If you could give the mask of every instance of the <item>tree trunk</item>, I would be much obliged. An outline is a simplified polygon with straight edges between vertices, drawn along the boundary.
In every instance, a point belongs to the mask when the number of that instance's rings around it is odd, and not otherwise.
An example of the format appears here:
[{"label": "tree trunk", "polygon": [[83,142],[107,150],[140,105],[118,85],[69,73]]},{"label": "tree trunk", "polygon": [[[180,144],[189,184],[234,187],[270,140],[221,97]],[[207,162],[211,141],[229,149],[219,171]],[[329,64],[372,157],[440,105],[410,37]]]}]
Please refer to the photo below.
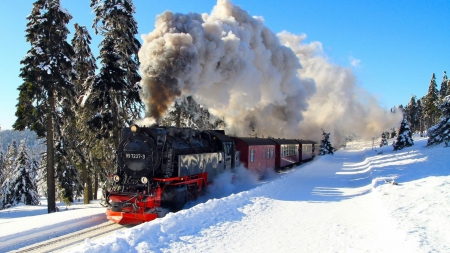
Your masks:
[{"label": "tree trunk", "polygon": [[87,179],[88,185],[88,190],[89,194],[88,196],[89,200],[93,200],[93,194],[92,181],[92,177],[89,173],[88,177],[88,181]]},{"label": "tree trunk", "polygon": [[48,91],[48,98],[49,106],[47,110],[47,115],[46,128],[47,132],[46,136],[47,144],[47,165],[46,163],[47,171],[47,191],[48,213],[56,212],[55,189],[55,179],[54,156],[54,140],[53,133],[54,135],[53,126],[53,111],[55,107],[55,101],[53,91]]},{"label": "tree trunk", "polygon": [[83,185],[84,189],[84,204],[88,204],[90,203],[88,181],[87,167],[86,163],[83,163],[82,166]]},{"label": "tree trunk", "polygon": [[95,173],[94,176],[94,200],[97,200],[98,198],[97,194],[98,192],[98,173]]}]

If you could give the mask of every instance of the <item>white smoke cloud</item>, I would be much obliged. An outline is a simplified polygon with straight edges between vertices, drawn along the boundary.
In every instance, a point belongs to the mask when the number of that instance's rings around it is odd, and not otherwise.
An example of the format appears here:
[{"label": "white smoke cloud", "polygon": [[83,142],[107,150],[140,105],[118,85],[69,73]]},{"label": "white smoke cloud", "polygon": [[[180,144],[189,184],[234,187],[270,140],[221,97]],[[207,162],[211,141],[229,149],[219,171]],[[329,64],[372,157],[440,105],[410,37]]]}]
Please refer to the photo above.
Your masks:
[{"label": "white smoke cloud", "polygon": [[224,117],[227,124],[226,132],[246,137],[253,127],[266,136],[320,140],[322,128],[331,134],[335,141],[340,140],[351,131],[359,135],[368,134],[378,135],[383,131],[397,125],[400,121],[385,112],[377,105],[375,100],[356,85],[355,78],[351,70],[329,63],[323,53],[320,42],[303,43],[304,35],[298,36],[286,32],[276,35],[264,25],[263,19],[259,17],[251,17],[246,11],[226,0],[219,0],[210,14],[180,14],[167,11],[157,17],[154,30],[143,37],[143,45],[139,52],[139,58],[141,62],[142,88],[141,97],[146,104],[146,116],[157,122],[176,98],[182,94],[194,96],[197,102],[206,106],[214,116]]},{"label": "white smoke cloud", "polygon": [[401,113],[393,114],[380,107],[376,99],[366,91],[357,85],[355,77],[351,69],[330,63],[325,56],[320,42],[303,43],[307,35],[296,36],[288,32],[283,32],[277,35],[282,43],[292,49],[300,60],[303,68],[297,72],[301,76],[311,78],[315,80],[317,87],[317,92],[308,100],[309,108],[304,114],[304,121],[300,122],[298,129],[302,129],[301,133],[308,133],[304,138],[315,136],[316,140],[321,138],[321,128],[327,132],[331,132],[330,137],[335,145],[340,144],[345,138],[351,134],[355,134],[360,137],[371,138],[380,136],[382,132],[398,126],[402,119]]}]

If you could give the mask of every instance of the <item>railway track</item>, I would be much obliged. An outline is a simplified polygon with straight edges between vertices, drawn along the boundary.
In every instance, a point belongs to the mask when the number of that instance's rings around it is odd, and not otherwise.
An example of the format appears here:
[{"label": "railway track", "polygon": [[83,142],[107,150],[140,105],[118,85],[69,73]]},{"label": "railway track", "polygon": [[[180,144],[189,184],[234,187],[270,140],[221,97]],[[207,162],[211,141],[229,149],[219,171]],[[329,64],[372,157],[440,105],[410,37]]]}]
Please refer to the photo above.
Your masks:
[{"label": "railway track", "polygon": [[10,252],[18,253],[21,252],[52,252],[64,249],[68,249],[76,246],[83,242],[87,238],[91,239],[95,239],[101,237],[119,230],[127,229],[132,226],[127,226],[119,225],[115,223],[109,221],[104,223],[88,228],[72,233],[48,240],[24,247]]}]

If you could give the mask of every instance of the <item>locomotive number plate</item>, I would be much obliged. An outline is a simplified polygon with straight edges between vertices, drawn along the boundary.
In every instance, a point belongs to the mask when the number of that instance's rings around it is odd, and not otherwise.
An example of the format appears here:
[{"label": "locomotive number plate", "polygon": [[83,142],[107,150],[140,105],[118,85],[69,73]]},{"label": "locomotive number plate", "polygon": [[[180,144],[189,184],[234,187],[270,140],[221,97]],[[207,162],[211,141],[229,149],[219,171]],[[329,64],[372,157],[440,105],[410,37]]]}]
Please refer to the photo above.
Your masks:
[{"label": "locomotive number plate", "polygon": [[145,154],[138,154],[128,153],[124,155],[127,157],[125,158],[130,159],[145,159]]}]

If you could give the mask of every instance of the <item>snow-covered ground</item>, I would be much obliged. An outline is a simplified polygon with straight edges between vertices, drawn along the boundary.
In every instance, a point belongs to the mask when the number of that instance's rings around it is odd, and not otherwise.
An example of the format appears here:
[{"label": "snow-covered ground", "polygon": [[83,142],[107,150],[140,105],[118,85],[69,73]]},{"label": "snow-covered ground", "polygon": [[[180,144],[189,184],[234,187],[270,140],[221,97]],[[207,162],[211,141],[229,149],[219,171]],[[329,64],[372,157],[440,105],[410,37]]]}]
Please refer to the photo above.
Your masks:
[{"label": "snow-covered ground", "polygon": [[[282,174],[271,175],[260,183],[243,170],[232,182],[231,175],[223,174],[211,188],[215,193],[188,206],[180,212],[168,214],[164,217],[96,240],[86,240],[80,247],[68,249],[69,252],[281,252],[450,252],[450,149],[442,146],[426,148],[426,139],[415,138],[415,146],[394,152],[390,145],[374,150],[370,147],[355,149],[356,145],[348,145],[349,149],[342,149],[332,155],[322,157]],[[78,204],[58,213],[45,215],[46,206],[32,207],[22,206],[0,211],[0,251],[15,249],[20,247],[4,247],[7,241],[14,241],[15,236],[38,233],[52,229],[63,233],[70,224],[80,222],[85,226],[104,222],[104,208],[97,204],[87,206]],[[398,184],[385,183],[395,180]]]}]

